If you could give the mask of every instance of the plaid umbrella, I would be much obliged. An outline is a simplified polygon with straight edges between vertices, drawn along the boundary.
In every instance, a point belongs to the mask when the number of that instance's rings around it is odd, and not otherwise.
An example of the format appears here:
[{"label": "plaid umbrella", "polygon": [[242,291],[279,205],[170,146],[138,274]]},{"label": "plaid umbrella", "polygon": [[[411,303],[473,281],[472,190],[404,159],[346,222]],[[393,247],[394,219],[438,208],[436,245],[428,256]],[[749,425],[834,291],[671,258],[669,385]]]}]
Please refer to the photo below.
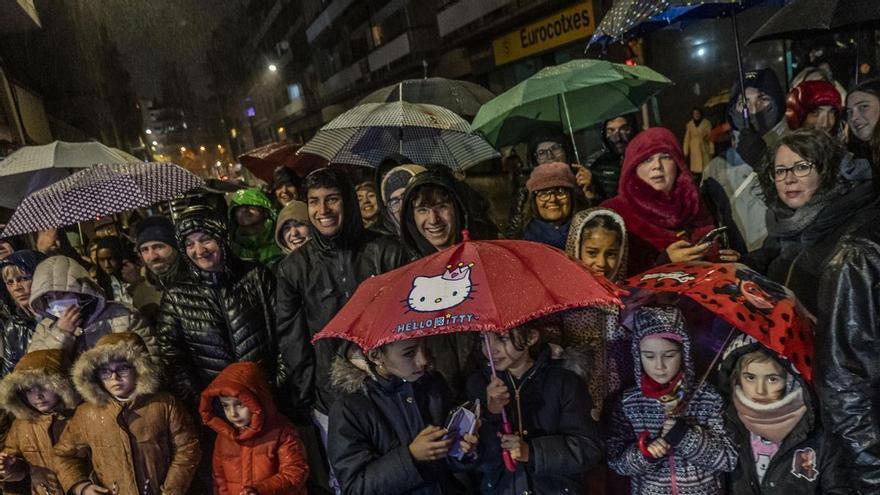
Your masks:
[{"label": "plaid umbrella", "polygon": [[480,85],[466,81],[433,77],[431,78],[405,80],[393,85],[382,88],[370,94],[361,100],[358,104],[401,101],[437,105],[448,109],[461,116],[473,117],[482,105],[496,96],[492,92]]},{"label": "plaid umbrella", "polygon": [[342,114],[319,130],[315,137],[300,149],[299,153],[311,153],[324,157],[332,163],[341,163],[375,168],[386,158],[395,153],[402,154],[417,163],[442,163],[456,170],[461,170],[500,155],[484,139],[469,132],[469,124],[450,110],[434,105],[398,101],[390,103],[369,103],[358,106]]},{"label": "plaid umbrella", "polygon": [[101,164],[76,173],[26,197],[15,211],[2,233],[3,237],[28,233],[50,228],[57,228],[139,207],[146,207],[172,198],[176,195],[204,185],[203,180],[179,166],[168,163],[155,163],[135,162],[123,164]]}]

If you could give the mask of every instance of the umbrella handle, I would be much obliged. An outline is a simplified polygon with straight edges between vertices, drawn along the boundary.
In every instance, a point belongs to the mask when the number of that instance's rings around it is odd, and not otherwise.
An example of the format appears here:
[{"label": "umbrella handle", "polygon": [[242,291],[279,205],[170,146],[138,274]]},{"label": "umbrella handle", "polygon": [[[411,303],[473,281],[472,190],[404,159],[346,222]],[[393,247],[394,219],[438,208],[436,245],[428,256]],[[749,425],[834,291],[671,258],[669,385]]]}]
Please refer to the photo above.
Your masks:
[{"label": "umbrella handle", "polygon": [[[510,451],[506,450],[502,450],[502,456],[505,467],[508,472],[516,472],[517,468],[517,463],[512,457]],[[502,423],[501,429],[503,434],[513,434],[512,426],[505,418]]]}]

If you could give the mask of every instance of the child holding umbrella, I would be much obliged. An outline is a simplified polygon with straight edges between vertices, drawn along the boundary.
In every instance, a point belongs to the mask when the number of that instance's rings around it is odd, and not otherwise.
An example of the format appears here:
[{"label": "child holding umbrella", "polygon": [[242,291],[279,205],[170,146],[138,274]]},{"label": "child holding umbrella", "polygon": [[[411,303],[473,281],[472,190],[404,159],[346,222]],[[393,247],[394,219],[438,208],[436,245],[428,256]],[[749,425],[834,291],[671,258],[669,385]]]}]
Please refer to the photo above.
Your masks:
[{"label": "child holding umbrella", "polygon": [[[512,329],[504,335],[489,333],[484,353],[495,369],[486,368],[470,377],[467,388],[469,396],[479,396],[486,404],[481,433],[482,493],[584,493],[585,474],[603,458],[603,446],[596,424],[589,414],[592,407],[586,384],[577,374],[565,368],[563,360],[552,360],[549,346],[540,343],[539,329],[529,324]],[[514,433],[503,433],[504,407],[509,407]],[[503,452],[507,452],[517,466],[512,471],[502,462]]]},{"label": "child holding umbrella", "polygon": [[723,493],[721,473],[734,470],[737,460],[736,450],[724,427],[722,413],[724,404],[720,395],[708,384],[696,386],[690,344],[681,310],[670,306],[643,306],[635,311],[633,322],[633,352],[637,385],[626,390],[611,414],[611,430],[607,441],[609,466],[619,474],[631,478],[632,494],[647,494],[706,495]]}]

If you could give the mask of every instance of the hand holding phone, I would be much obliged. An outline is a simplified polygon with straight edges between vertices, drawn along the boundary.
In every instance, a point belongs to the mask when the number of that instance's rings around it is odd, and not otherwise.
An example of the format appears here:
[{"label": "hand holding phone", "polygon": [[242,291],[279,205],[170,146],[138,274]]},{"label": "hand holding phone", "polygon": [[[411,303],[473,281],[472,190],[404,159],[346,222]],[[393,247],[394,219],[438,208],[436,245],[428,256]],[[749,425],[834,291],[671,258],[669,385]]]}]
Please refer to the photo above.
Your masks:
[{"label": "hand holding phone", "polygon": [[727,232],[727,226],[721,226],[710,231],[701,238],[695,245],[700,245],[713,242],[721,235]]}]

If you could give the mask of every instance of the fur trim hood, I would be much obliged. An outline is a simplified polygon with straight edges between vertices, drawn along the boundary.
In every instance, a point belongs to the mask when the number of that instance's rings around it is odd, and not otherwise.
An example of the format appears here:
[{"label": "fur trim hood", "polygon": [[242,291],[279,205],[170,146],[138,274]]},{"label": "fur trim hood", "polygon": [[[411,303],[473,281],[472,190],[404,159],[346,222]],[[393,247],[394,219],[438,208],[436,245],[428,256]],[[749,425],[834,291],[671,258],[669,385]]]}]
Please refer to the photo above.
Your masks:
[{"label": "fur trim hood", "polygon": [[137,376],[137,384],[131,399],[153,394],[159,391],[160,385],[159,370],[151,359],[145,343],[137,334],[129,332],[107,334],[100,338],[94,347],[84,352],[75,363],[72,372],[73,381],[76,389],[86,402],[97,405],[103,406],[115,400],[111,394],[106,391],[97,376],[97,369],[110,361],[122,359],[126,361],[135,369]]},{"label": "fur trim hood", "polygon": [[332,386],[345,393],[354,393],[364,390],[367,379],[375,377],[367,366],[366,359],[362,358],[364,360],[357,359],[358,365],[342,356],[337,356],[332,363],[330,374],[330,378]]},{"label": "fur trim hood", "polygon": [[617,267],[609,278],[612,282],[621,282],[626,279],[627,271],[627,239],[625,222],[619,214],[610,209],[597,207],[581,211],[575,214],[572,219],[566,244],[566,254],[574,260],[581,261],[581,245],[583,238],[584,227],[591,221],[597,217],[601,216],[610,218],[619,230],[620,248]]},{"label": "fur trim hood", "polygon": [[[247,440],[258,435],[272,424],[278,421],[278,413],[268,381],[256,362],[240,362],[228,365],[209,385],[201,394],[199,412],[203,423],[219,434],[237,441]],[[219,396],[237,397],[252,413],[250,428],[238,429],[226,420],[219,402]]]},{"label": "fur trim hood", "polygon": [[81,400],[66,373],[68,366],[64,359],[64,354],[61,349],[51,349],[31,352],[22,357],[15,367],[13,372],[3,379],[0,383],[0,406],[10,412],[18,419],[34,420],[41,416],[39,412],[29,405],[24,397],[24,391],[35,386],[43,386],[55,393],[60,397],[63,410],[74,410]]}]

